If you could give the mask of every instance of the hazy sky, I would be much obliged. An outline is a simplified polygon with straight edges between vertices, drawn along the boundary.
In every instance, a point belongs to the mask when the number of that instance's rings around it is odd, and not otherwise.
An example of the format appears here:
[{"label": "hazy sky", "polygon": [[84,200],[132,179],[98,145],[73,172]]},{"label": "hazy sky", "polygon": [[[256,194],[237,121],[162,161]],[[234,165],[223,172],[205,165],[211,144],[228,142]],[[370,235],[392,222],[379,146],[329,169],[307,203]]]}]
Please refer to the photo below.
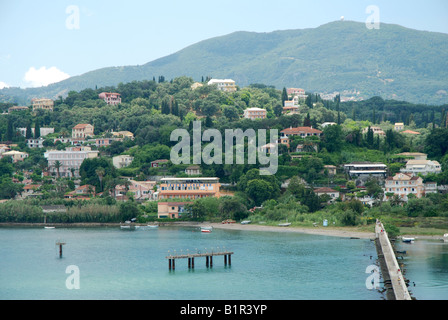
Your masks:
[{"label": "hazy sky", "polygon": [[38,0],[0,0],[0,88],[7,86],[27,87],[44,85],[103,67],[143,64],[175,52],[202,40],[239,31],[269,32],[276,30],[312,28],[341,19],[365,22],[372,12],[366,13],[366,8],[371,5],[377,6],[381,23],[392,23],[415,29],[448,33],[448,0],[407,1],[401,0],[310,0],[306,1],[298,0],[228,0],[222,1],[200,0],[160,0],[156,1],[78,0]]}]

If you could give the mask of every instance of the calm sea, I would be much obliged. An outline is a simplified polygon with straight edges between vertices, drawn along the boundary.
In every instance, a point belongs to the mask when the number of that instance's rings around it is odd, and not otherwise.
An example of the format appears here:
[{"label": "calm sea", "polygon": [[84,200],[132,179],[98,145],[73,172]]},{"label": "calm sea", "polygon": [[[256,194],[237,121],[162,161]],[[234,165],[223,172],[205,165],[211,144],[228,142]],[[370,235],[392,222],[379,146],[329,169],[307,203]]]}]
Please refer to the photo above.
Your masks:
[{"label": "calm sea", "polygon": [[397,251],[406,251],[406,254],[397,254],[398,258],[398,262],[404,266],[405,276],[411,283],[408,288],[412,296],[419,300],[448,300],[448,244],[439,240],[425,240],[417,238],[413,243],[407,243],[397,242],[395,246]]},{"label": "calm sea", "polygon": [[[376,263],[377,256],[374,244],[371,240],[342,238],[291,233],[215,230],[211,233],[201,233],[198,228],[162,227],[155,230],[124,231],[117,228],[58,228],[49,230],[41,228],[0,228],[0,300],[12,299],[101,300],[308,300],[381,300],[385,297],[377,290],[369,290],[366,286],[366,267]],[[176,271],[169,271],[166,255],[174,250],[178,253],[218,250],[233,251],[232,266],[225,266],[222,257],[214,257],[212,269],[205,266],[205,258],[195,258],[195,270],[189,270],[187,260],[176,260]],[[417,274],[429,264],[437,272],[444,272],[445,281],[447,269],[445,254],[443,262],[436,257],[415,269]],[[446,282],[435,280],[426,285],[446,290]],[[63,257],[59,259],[58,248],[54,243],[59,240],[64,240]],[[68,289],[77,283],[72,280],[79,274],[79,289]],[[425,279],[416,279],[417,288],[424,288]],[[414,293],[425,298],[426,290]],[[414,275],[414,271],[409,271],[409,275]]]}]

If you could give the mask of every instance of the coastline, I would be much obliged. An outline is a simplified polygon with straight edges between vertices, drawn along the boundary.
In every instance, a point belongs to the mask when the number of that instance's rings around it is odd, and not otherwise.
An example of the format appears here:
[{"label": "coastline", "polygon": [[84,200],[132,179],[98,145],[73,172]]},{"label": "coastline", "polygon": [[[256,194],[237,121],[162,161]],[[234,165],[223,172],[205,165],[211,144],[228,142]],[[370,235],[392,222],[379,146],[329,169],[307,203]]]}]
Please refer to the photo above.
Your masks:
[{"label": "coastline", "polygon": [[300,233],[317,235],[339,237],[357,238],[364,239],[375,239],[375,233],[344,230],[328,227],[322,228],[318,227],[314,228],[309,228],[289,226],[288,227],[272,226],[252,224],[247,224],[243,225],[238,223],[230,224],[210,223],[209,225],[217,229],[235,230],[242,231],[251,231],[274,232],[281,232]]},{"label": "coastline", "polygon": [[[376,236],[374,232],[366,232],[351,230],[347,228],[321,227],[316,227],[312,228],[291,226],[285,227],[265,225],[255,224],[241,224],[239,223],[225,224],[213,222],[200,222],[174,221],[172,222],[168,222],[158,223],[159,226],[169,226],[192,227],[211,226],[216,229],[220,229],[240,231],[276,232],[300,233],[325,236],[352,238],[367,239],[375,240]],[[83,228],[120,227],[124,223],[56,223],[52,224],[48,223],[0,223],[0,228],[6,227],[9,228],[42,228],[52,226],[50,227],[63,228]],[[416,239],[430,239],[437,240],[442,238],[438,235],[417,235],[407,234],[402,237],[412,237]],[[145,226],[149,223],[135,223],[134,226]]]}]

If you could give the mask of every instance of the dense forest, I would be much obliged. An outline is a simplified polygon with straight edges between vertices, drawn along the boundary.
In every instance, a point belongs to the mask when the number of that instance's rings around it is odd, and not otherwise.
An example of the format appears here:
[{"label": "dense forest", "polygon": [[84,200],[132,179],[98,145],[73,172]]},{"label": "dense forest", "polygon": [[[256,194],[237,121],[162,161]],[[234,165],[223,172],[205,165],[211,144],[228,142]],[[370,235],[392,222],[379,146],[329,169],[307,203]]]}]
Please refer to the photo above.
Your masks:
[{"label": "dense forest", "polygon": [[[123,177],[145,180],[150,176],[163,175],[182,176],[187,165],[170,165],[165,169],[152,168],[148,163],[158,159],[169,159],[171,149],[177,142],[170,141],[171,131],[182,127],[192,133],[194,121],[201,121],[203,130],[210,128],[219,130],[223,136],[226,129],[282,129],[307,125],[317,129],[325,122],[333,122],[337,124],[323,128],[323,137],[293,138],[289,146],[279,145],[278,172],[272,176],[259,176],[260,164],[231,165],[223,164],[201,165],[202,175],[220,178],[234,197],[210,198],[198,200],[190,205],[191,218],[212,220],[224,218],[262,220],[308,222],[331,216],[334,222],[340,225],[352,225],[366,223],[371,217],[388,211],[407,216],[446,216],[448,205],[447,195],[436,194],[422,199],[412,199],[407,204],[382,201],[382,188],[373,181],[365,188],[357,188],[339,168],[336,175],[330,175],[324,165],[340,166],[353,161],[381,162],[387,165],[390,176],[405,165],[396,155],[402,152],[426,152],[429,159],[439,160],[443,169],[442,174],[426,176],[426,180],[436,181],[439,185],[448,184],[448,139],[447,118],[448,106],[429,106],[382,99],[378,97],[356,102],[342,102],[337,98],[333,100],[322,100],[318,94],[308,93],[308,98],[301,102],[299,114],[283,114],[285,91],[261,84],[254,84],[231,93],[219,91],[216,87],[206,85],[207,76],[202,78],[202,86],[192,90],[193,78],[179,77],[168,81],[162,75],[156,79],[123,83],[116,86],[70,92],[66,98],[61,97],[55,101],[54,111],[18,111],[6,114],[11,103],[0,104],[0,137],[3,142],[14,142],[17,150],[28,152],[30,156],[24,162],[12,164],[7,158],[0,160],[0,198],[9,200],[21,192],[21,185],[10,181],[13,177],[23,180],[22,171],[33,171],[32,178],[42,185],[43,203],[59,203],[65,192],[75,189],[71,178],[51,180],[40,176],[47,164],[43,154],[46,149],[63,149],[69,145],[52,142],[58,136],[71,136],[71,129],[78,123],[94,124],[96,137],[110,137],[112,131],[129,131],[134,134],[135,140],[114,141],[109,147],[100,147],[100,158],[84,161],[80,171],[81,177],[79,184],[92,184],[98,193],[109,190],[121,182]],[[106,196],[96,204],[71,204],[74,208],[82,206],[93,210],[88,221],[122,219],[128,211],[141,216],[154,218],[157,208],[154,203],[136,204],[121,204]],[[29,149],[24,138],[15,129],[52,127],[56,132],[45,137],[44,149]],[[314,194],[313,188],[329,186],[349,195],[348,201],[329,204],[327,198]],[[253,121],[242,117],[245,108],[257,107],[267,109],[267,118]],[[129,154],[135,158],[128,168],[116,169],[111,165],[111,156]],[[97,96],[104,91],[121,93],[122,103],[118,105],[108,105]],[[405,128],[420,132],[418,136],[399,133],[393,129],[395,122],[404,122]],[[376,199],[375,206],[363,206],[356,196],[369,195]],[[114,218],[105,217],[100,205],[113,206]],[[7,205],[0,205],[0,220],[9,221]],[[385,131],[385,137],[373,136],[371,126],[379,126]],[[312,146],[298,157],[295,148],[300,144]],[[66,214],[64,222],[79,221],[79,216]],[[24,206],[29,206],[36,202],[22,201]],[[100,178],[97,168],[104,170]],[[248,209],[263,206],[254,212]],[[62,217],[53,216],[55,222]]]}]

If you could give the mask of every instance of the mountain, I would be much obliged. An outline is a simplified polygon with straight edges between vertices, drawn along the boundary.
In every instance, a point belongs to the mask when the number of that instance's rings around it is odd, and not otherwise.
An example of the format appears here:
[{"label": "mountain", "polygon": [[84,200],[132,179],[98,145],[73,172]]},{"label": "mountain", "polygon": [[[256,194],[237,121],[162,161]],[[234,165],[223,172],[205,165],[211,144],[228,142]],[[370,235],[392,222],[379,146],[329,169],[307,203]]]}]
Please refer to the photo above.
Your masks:
[{"label": "mountain", "polygon": [[300,87],[311,92],[341,92],[345,90],[359,92],[358,97],[368,98],[377,95],[387,99],[404,100],[417,103],[438,104],[448,103],[448,34],[414,30],[391,24],[382,23],[379,29],[368,29],[364,23],[349,21],[336,21],[311,29],[275,31],[267,33],[239,32],[202,41],[185,48],[175,53],[140,66],[129,66],[105,68],[93,71],[45,87],[28,89],[6,88],[0,91],[0,101],[11,100],[13,96],[18,100],[30,99],[35,96],[56,98],[59,94],[64,96],[71,90],[109,86],[115,86],[121,82],[125,83],[135,80],[152,79],[162,75],[167,79],[185,75],[191,77],[197,81],[203,76],[211,76],[215,78],[233,78],[241,87],[254,83],[273,85],[280,89],[284,87]]}]

